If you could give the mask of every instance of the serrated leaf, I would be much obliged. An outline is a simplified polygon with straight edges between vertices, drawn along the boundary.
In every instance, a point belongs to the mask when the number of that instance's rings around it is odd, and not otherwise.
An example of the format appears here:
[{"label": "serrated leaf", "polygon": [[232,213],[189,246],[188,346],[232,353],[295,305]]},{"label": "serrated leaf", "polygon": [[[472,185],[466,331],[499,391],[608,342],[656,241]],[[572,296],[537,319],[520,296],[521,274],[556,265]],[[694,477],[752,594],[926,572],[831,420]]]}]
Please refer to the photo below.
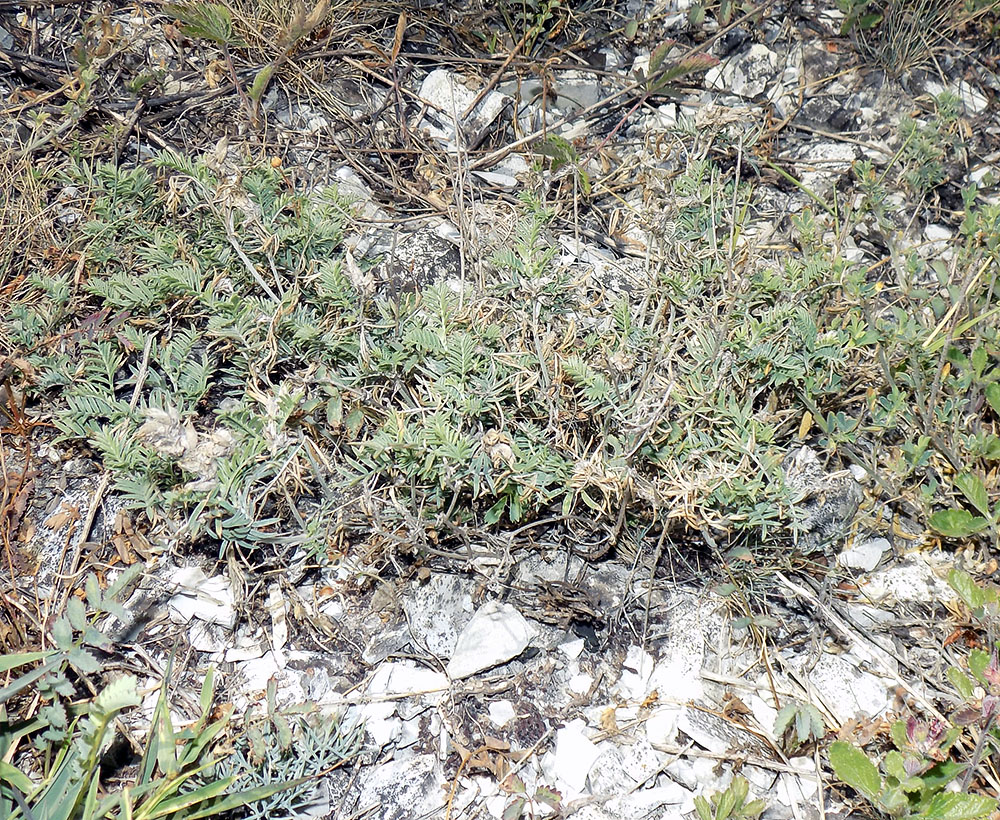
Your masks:
[{"label": "serrated leaf", "polygon": [[990,525],[985,518],[974,516],[966,510],[951,509],[935,512],[929,517],[930,526],[943,535],[950,537],[965,537],[983,531]]},{"label": "serrated leaf", "polygon": [[77,631],[83,631],[87,625],[86,612],[83,602],[75,596],[71,596],[68,600],[66,605],[65,614],[70,625]]},{"label": "serrated leaf", "polygon": [[974,373],[976,379],[981,378],[983,372],[988,362],[988,354],[983,346],[978,346],[973,351],[971,355],[971,360]]},{"label": "serrated leaf", "polygon": [[798,711],[796,717],[796,735],[799,743],[804,743],[809,739],[811,728],[811,720],[805,707],[803,706]]},{"label": "serrated leaf", "polygon": [[903,755],[898,750],[891,750],[885,756],[882,766],[886,774],[900,781],[907,779],[908,775],[905,768]]},{"label": "serrated leaf", "polygon": [[93,674],[100,671],[102,667],[99,661],[87,650],[81,647],[72,647],[67,654],[68,661],[80,672],[84,674]]},{"label": "serrated leaf", "polygon": [[736,792],[731,787],[720,793],[715,796],[715,816],[717,820],[727,820],[732,814],[734,807],[738,805]]},{"label": "serrated leaf", "polygon": [[649,75],[652,76],[657,72],[672,47],[676,41],[672,40],[668,40],[660,43],[651,51],[648,67]]},{"label": "serrated leaf", "polygon": [[510,802],[505,807],[502,814],[502,820],[520,820],[527,801],[525,797],[519,795],[512,798]]},{"label": "serrated leaf", "polygon": [[92,573],[87,575],[85,582],[85,591],[88,603],[93,610],[103,610],[103,594],[99,583],[96,576]]},{"label": "serrated leaf", "polygon": [[880,776],[875,766],[860,749],[844,741],[834,741],[829,750],[829,760],[838,778],[854,788],[860,793],[873,801],[877,798],[882,785]]},{"label": "serrated leaf", "polygon": [[66,650],[73,644],[73,630],[67,618],[61,617],[54,622],[52,627],[51,634],[54,645],[61,650]]},{"label": "serrated leaf", "polygon": [[88,623],[80,637],[81,642],[88,646],[108,651],[112,648],[112,643],[109,637]]},{"label": "serrated leaf", "polygon": [[97,696],[92,703],[92,714],[95,710],[100,714],[108,715],[122,710],[126,708],[139,705],[140,701],[137,691],[137,683],[136,678],[130,675],[124,675],[111,681]]},{"label": "serrated leaf", "polygon": [[775,719],[773,729],[773,734],[777,737],[781,737],[794,719],[798,710],[796,703],[792,702],[787,704],[780,709]]},{"label": "serrated leaf", "polygon": [[534,799],[551,807],[552,809],[557,810],[561,804],[562,796],[558,790],[548,786],[539,786],[535,792]]},{"label": "serrated leaf", "polygon": [[144,568],[142,564],[134,564],[121,572],[112,584],[105,590],[104,595],[105,599],[113,599],[117,600],[126,587],[141,574]]},{"label": "serrated leaf", "polygon": [[704,797],[699,795],[694,798],[695,807],[699,820],[713,820],[712,815],[711,807],[708,801]]}]

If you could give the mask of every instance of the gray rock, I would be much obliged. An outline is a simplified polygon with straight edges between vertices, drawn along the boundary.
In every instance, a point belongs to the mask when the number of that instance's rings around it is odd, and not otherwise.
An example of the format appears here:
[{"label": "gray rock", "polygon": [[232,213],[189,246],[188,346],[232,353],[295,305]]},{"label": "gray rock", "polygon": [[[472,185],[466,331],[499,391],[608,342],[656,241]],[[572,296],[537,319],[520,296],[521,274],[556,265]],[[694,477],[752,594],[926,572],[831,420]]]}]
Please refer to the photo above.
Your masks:
[{"label": "gray rock", "polygon": [[795,493],[793,512],[794,524],[799,533],[799,545],[808,549],[828,548],[830,544],[848,532],[864,495],[862,488],[849,469],[827,474],[823,469],[816,453],[810,447],[802,446],[791,450],[786,456],[782,464],[786,485]]}]

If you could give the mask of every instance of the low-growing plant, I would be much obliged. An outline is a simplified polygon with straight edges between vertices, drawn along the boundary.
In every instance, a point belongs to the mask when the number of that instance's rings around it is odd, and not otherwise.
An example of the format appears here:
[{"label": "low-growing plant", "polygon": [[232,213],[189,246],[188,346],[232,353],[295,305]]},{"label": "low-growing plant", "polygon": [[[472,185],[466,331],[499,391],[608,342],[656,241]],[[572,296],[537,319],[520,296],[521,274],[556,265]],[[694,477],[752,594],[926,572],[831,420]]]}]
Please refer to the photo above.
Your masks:
[{"label": "low-growing plant", "polygon": [[[949,573],[948,581],[990,636],[990,650],[971,649],[966,659],[967,671],[956,665],[948,668],[947,677],[959,696],[960,703],[953,711],[948,722],[910,717],[891,724],[890,736],[895,747],[882,758],[880,767],[862,750],[845,741],[837,741],[829,748],[829,759],[836,775],[866,798],[878,812],[890,817],[971,819],[988,816],[998,809],[996,798],[966,793],[976,770],[984,758],[1000,751],[1000,736],[996,724],[1000,692],[1000,669],[997,661],[996,620],[1000,611],[1000,594],[995,587],[978,584],[968,573],[955,569]],[[977,738],[966,738],[968,726],[977,726]],[[965,762],[954,759],[959,748],[969,757]]]},{"label": "low-growing plant", "polygon": [[888,817],[931,818],[949,817],[959,820],[985,817],[997,809],[997,801],[992,798],[949,791],[947,787],[964,771],[965,766],[945,758],[961,732],[956,726],[946,730],[940,723],[923,724],[915,720],[893,724],[891,735],[897,748],[886,755],[882,762],[882,773],[863,751],[844,741],[836,741],[830,746],[829,759],[836,775],[866,798],[875,809]]},{"label": "low-growing plant", "polygon": [[277,689],[273,677],[267,684],[265,714],[248,713],[244,720],[244,730],[235,742],[232,754],[216,766],[213,776],[230,778],[253,789],[272,789],[281,784],[281,789],[256,801],[244,810],[247,820],[265,820],[297,817],[313,798],[316,777],[330,772],[350,762],[358,753],[365,733],[361,724],[347,725],[342,718],[333,718],[319,714],[315,706],[279,707],[277,703]]},{"label": "low-growing plant", "polygon": [[797,701],[791,701],[782,707],[775,719],[774,735],[782,741],[783,748],[789,753],[793,752],[808,743],[822,738],[826,731],[825,721],[817,708],[811,704]]},{"label": "low-growing plant", "polygon": [[522,778],[515,774],[510,774],[502,781],[501,788],[510,795],[502,814],[502,820],[521,820],[521,818],[530,818],[534,820],[540,810],[544,809],[547,815],[550,811],[558,816],[562,809],[562,796],[558,790],[546,785],[540,785],[529,791]]},{"label": "low-growing plant", "polygon": [[749,792],[749,783],[745,778],[736,776],[725,790],[713,793],[709,799],[699,795],[694,798],[695,808],[699,820],[757,820],[763,813],[766,808],[766,802],[760,799],[748,800]]},{"label": "low-growing plant", "polygon": [[[126,674],[108,679],[92,697],[79,698],[75,678],[97,674],[102,668],[93,651],[109,651],[111,641],[94,626],[104,613],[125,617],[117,598],[142,569],[139,565],[125,572],[105,591],[91,574],[86,581],[86,597],[93,611],[89,616],[81,599],[70,596],[65,613],[54,620],[51,631],[52,650],[0,656],[0,670],[7,673],[25,666],[34,667],[15,676],[0,692],[0,816],[14,820],[69,820],[195,818],[218,815],[269,797],[286,788],[301,786],[301,782],[278,782],[242,790],[234,777],[214,777],[207,774],[227,755],[219,738],[228,727],[228,711],[213,721],[214,673],[210,668],[201,690],[199,718],[183,730],[175,730],[168,702],[169,671],[164,675],[143,755],[132,775],[116,774],[121,780],[117,789],[101,790],[102,781],[112,775],[105,758],[118,734],[118,715],[141,704],[137,678]],[[15,698],[31,688],[43,705],[32,713],[16,717],[7,713]],[[23,740],[32,740],[37,752],[17,751]],[[28,772],[8,761],[19,758]]]}]

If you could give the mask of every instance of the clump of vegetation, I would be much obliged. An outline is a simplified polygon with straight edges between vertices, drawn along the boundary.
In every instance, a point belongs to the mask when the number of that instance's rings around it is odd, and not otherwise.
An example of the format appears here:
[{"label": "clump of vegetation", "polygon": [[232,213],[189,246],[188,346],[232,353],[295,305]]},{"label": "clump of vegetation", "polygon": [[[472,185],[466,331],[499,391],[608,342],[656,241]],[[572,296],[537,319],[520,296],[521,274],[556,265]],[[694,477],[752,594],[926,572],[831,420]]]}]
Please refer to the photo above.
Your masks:
[{"label": "clump of vegetation", "polygon": [[[994,757],[1000,747],[1000,734],[996,722],[1000,692],[1000,670],[997,663],[997,645],[988,650],[974,649],[957,665],[948,668],[947,677],[956,690],[959,702],[948,721],[938,719],[924,720],[914,716],[894,722],[889,733],[895,748],[884,755],[879,766],[864,751],[845,741],[834,742],[829,749],[830,762],[837,776],[860,794],[881,814],[888,817],[927,818],[950,817],[971,820],[992,815],[997,809],[997,799],[967,792],[981,763]],[[999,596],[996,587],[979,585],[969,574],[953,569],[948,582],[989,635],[995,635]]]},{"label": "clump of vegetation", "polygon": [[[5,759],[0,764],[0,815],[11,820],[58,817],[72,820],[180,818],[220,815],[302,786],[309,778],[287,778],[245,789],[236,776],[212,775],[213,768],[229,757],[222,739],[228,730],[230,706],[213,715],[215,670],[209,669],[200,692],[200,714],[184,729],[175,728],[169,701],[169,670],[164,676],[141,757],[127,774],[109,763],[110,751],[119,737],[118,716],[140,705],[139,681],[129,673],[107,678],[91,693],[82,694],[81,679],[89,680],[103,668],[94,653],[112,649],[111,640],[95,626],[105,614],[126,618],[118,599],[142,569],[136,564],[103,590],[93,574],[86,581],[86,604],[76,596],[69,599],[64,614],[53,620],[50,638],[53,649],[0,656],[0,667],[6,674],[28,666],[0,690],[0,743]],[[26,710],[14,704],[30,688],[36,695],[36,703]],[[114,775],[120,787],[105,792],[99,787]],[[340,754],[339,762],[352,757],[348,749],[339,746],[329,754]],[[35,774],[31,777],[9,761],[16,756],[22,767]],[[27,740],[35,745],[25,750]]]},{"label": "clump of vegetation", "polygon": [[957,32],[997,10],[992,0],[873,0],[837,0],[837,4],[845,16],[841,28],[841,34],[853,33],[861,57],[886,71],[891,77],[902,78],[908,72],[932,63],[936,55]]},{"label": "clump of vegetation", "polygon": [[[331,190],[312,196],[295,192],[279,168],[252,165],[227,169],[162,153],[149,168],[75,165],[66,181],[89,196],[78,285],[67,273],[34,273],[29,297],[13,305],[2,329],[37,375],[33,394],[47,403],[62,438],[89,443],[130,503],[182,541],[214,539],[222,549],[329,552],[344,524],[345,499],[359,498],[384,530],[403,524],[425,545],[426,534],[518,524],[532,517],[588,515],[613,538],[626,527],[684,526],[762,548],[787,542],[796,514],[779,465],[790,444],[809,441],[833,461],[858,463],[925,515],[954,506],[951,489],[973,488],[976,522],[931,518],[945,535],[985,532],[993,518],[991,464],[1000,454],[994,415],[997,312],[988,309],[995,276],[997,215],[970,190],[953,272],[910,255],[895,284],[830,250],[829,231],[843,237],[859,219],[890,231],[883,177],[859,165],[862,198],[850,211],[793,216],[800,253],[734,265],[737,240],[752,222],[753,189],[724,182],[709,160],[693,159],[670,187],[676,203],[669,258],[640,297],[600,292],[554,262],[555,247],[545,238],[552,211],[527,195],[514,245],[496,255],[478,283],[437,281],[410,295],[378,287],[368,266],[344,255],[339,243],[351,208]],[[899,155],[920,197],[937,181],[920,155]],[[910,148],[928,140],[913,134],[902,138]]]}]

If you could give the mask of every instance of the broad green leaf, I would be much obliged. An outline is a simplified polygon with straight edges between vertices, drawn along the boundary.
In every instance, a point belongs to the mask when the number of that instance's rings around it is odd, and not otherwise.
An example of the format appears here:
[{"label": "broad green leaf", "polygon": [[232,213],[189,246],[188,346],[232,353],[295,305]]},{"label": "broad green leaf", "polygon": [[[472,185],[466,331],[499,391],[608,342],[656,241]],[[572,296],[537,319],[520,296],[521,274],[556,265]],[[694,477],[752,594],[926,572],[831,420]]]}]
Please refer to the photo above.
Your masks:
[{"label": "broad green leaf", "polygon": [[929,523],[937,531],[943,535],[950,537],[965,537],[983,531],[990,525],[985,518],[974,516],[966,510],[951,509],[934,512],[930,517]]},{"label": "broad green leaf", "polygon": [[986,349],[982,346],[978,346],[973,351],[971,355],[971,360],[974,373],[976,379],[981,378],[983,372],[988,362],[988,355]]},{"label": "broad green leaf", "polygon": [[712,815],[711,807],[708,801],[702,796],[696,796],[694,799],[695,807],[699,820],[713,820]]},{"label": "broad green leaf", "polygon": [[959,763],[949,760],[936,764],[930,769],[919,777],[925,794],[932,794],[941,790],[966,770],[967,764]]},{"label": "broad green leaf", "polygon": [[854,788],[860,793],[872,800],[876,799],[881,788],[881,779],[875,766],[860,749],[844,741],[835,741],[829,749],[829,760],[838,778]]},{"label": "broad green leaf", "polygon": [[959,488],[973,506],[984,516],[988,518],[990,514],[988,493],[980,478],[974,474],[966,472],[956,476],[954,480],[955,485]]},{"label": "broad green leaf", "polygon": [[938,793],[931,798],[918,816],[930,820],[971,820],[987,816],[997,809],[997,801],[986,796],[957,793]]},{"label": "broad green leaf", "polygon": [[1000,416],[1000,383],[995,382],[988,385],[985,389],[985,396],[988,403],[996,415]]},{"label": "broad green leaf", "polygon": [[982,606],[985,598],[983,588],[965,571],[954,568],[949,571],[947,582],[970,609],[975,610]]},{"label": "broad green leaf", "polygon": [[968,699],[972,697],[974,686],[972,681],[966,674],[956,667],[948,667],[946,674],[949,681],[963,699]]},{"label": "broad green leaf", "polygon": [[900,781],[906,780],[908,776],[905,770],[903,754],[896,750],[891,750],[886,755],[882,763],[882,767],[886,774]]},{"label": "broad green leaf", "polygon": [[987,681],[984,673],[990,663],[991,659],[990,653],[979,649],[972,649],[969,654],[968,660],[970,672],[975,679],[983,685],[987,685]]},{"label": "broad green leaf", "polygon": [[877,801],[877,805],[883,812],[888,814],[892,817],[898,817],[904,814],[905,810],[909,807],[910,801],[906,793],[899,787],[886,788]]}]

